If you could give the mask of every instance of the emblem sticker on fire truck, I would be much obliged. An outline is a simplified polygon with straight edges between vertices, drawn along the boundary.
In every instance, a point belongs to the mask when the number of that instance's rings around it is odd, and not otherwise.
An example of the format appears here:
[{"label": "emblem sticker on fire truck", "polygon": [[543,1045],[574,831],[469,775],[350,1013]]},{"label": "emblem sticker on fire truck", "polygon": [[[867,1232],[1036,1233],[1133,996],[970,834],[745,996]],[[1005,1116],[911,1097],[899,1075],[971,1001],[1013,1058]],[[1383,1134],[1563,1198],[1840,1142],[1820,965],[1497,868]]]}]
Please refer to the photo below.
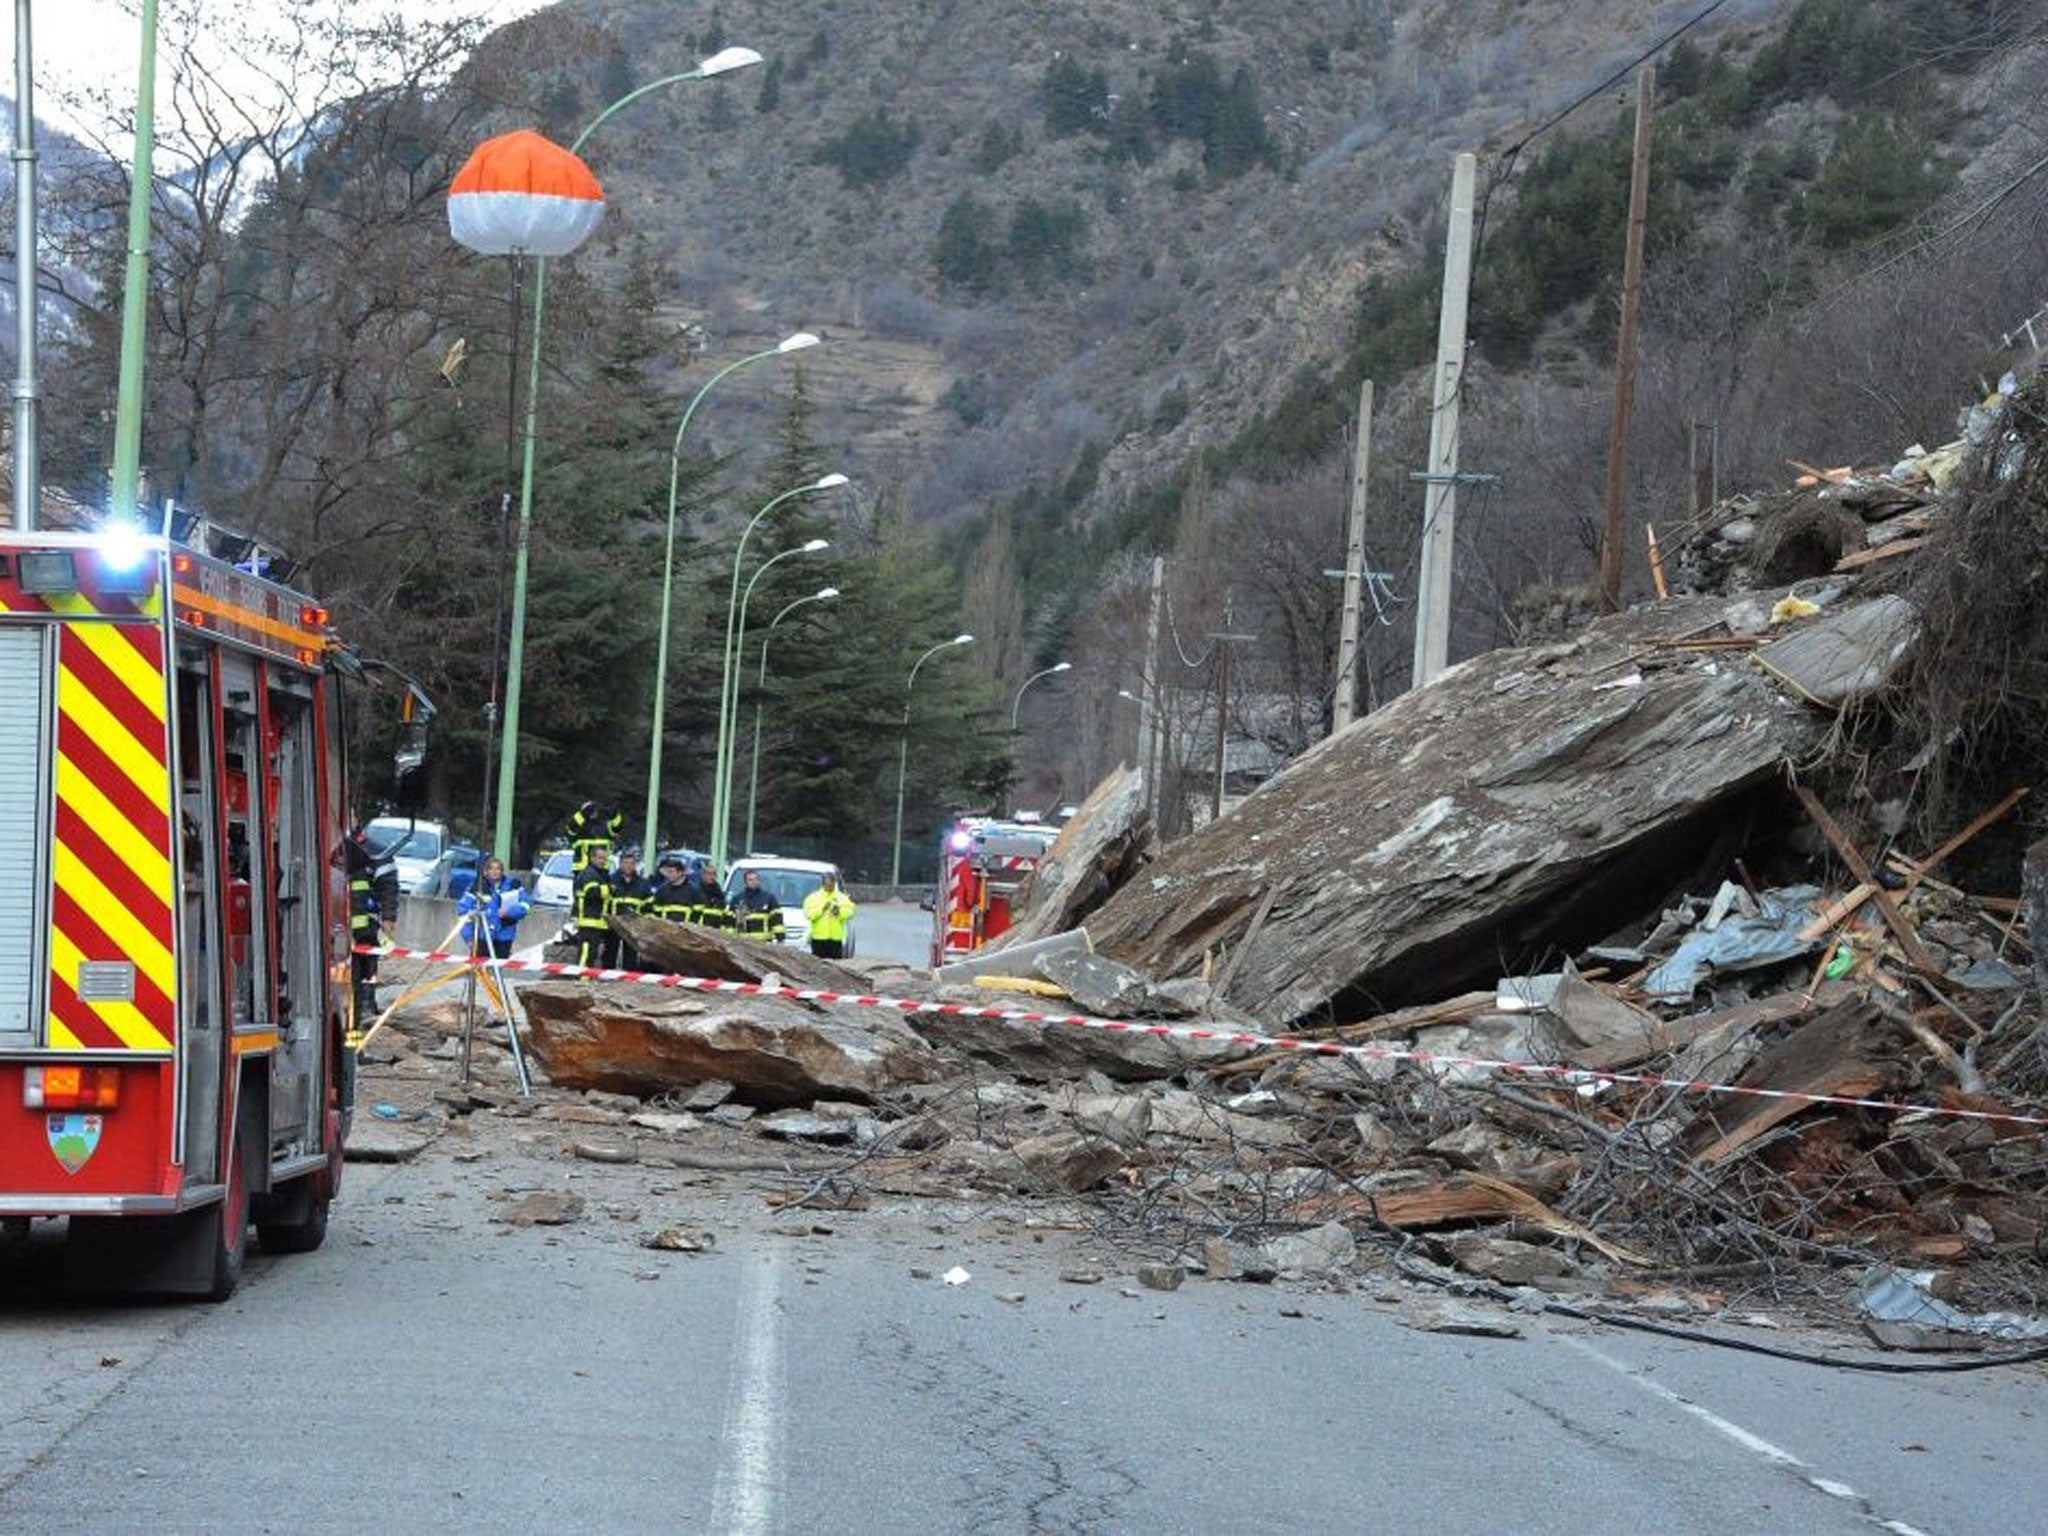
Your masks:
[{"label": "emblem sticker on fire truck", "polygon": [[168,1052],[174,1035],[173,872],[170,851],[170,777],[162,641],[155,627],[134,624],[67,625],[59,647],[55,833],[50,938],[50,1044],[52,1048]]},{"label": "emblem sticker on fire truck", "polygon": [[46,1134],[53,1155],[68,1174],[76,1175],[93,1156],[101,1138],[103,1121],[100,1115],[54,1113],[47,1116]]}]

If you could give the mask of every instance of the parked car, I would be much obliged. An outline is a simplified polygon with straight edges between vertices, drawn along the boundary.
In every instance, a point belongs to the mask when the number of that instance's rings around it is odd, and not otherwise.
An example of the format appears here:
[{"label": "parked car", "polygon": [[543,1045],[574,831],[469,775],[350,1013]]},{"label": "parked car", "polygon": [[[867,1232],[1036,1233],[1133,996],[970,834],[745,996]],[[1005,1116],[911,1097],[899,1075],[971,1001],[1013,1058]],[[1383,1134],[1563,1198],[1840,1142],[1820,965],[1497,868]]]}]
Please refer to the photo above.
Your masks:
[{"label": "parked car", "polygon": [[452,842],[449,831],[444,823],[399,816],[380,816],[370,820],[364,829],[368,844],[391,857],[397,866],[400,888],[405,894],[430,895],[436,893],[442,861]]},{"label": "parked car", "polygon": [[[769,891],[781,908],[783,942],[808,943],[810,928],[801,908],[805,898],[820,887],[824,875],[830,874],[844,883],[837,866],[828,862],[761,855],[735,860],[724,887],[729,902],[736,903],[747,871],[757,872],[761,886]],[[843,955],[851,958],[855,953],[855,929],[850,925],[844,943]]]},{"label": "parked car", "polygon": [[532,905],[568,908],[573,898],[572,850],[563,847],[546,854],[534,877],[530,897]]},{"label": "parked car", "polygon": [[480,871],[483,854],[475,845],[452,844],[442,858],[436,875],[435,886],[436,893],[448,899],[457,900],[473,885]]}]

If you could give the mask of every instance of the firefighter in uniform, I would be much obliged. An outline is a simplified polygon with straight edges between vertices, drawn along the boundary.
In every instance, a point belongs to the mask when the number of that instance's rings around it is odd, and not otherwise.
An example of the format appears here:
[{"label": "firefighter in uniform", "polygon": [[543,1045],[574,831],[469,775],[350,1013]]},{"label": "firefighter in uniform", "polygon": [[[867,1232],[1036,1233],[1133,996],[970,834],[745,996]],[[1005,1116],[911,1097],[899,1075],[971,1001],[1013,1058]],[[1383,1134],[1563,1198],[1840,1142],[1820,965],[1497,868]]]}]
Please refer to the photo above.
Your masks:
[{"label": "firefighter in uniform", "polygon": [[617,943],[609,925],[612,896],[611,872],[609,868],[610,844],[598,838],[582,851],[584,865],[574,877],[572,903],[578,948],[578,964],[586,967],[615,968],[617,956]]},{"label": "firefighter in uniform", "polygon": [[651,915],[672,922],[692,921],[694,893],[686,878],[684,864],[680,858],[669,855],[661,858],[658,865],[659,878],[649,896],[647,909]]},{"label": "firefighter in uniform", "polygon": [[761,885],[757,871],[750,869],[744,872],[742,888],[738,894],[733,909],[738,921],[739,932],[744,936],[762,942],[779,941],[782,931],[780,907],[774,896]]},{"label": "firefighter in uniform", "polygon": [[[619,853],[617,869],[612,876],[610,906],[611,912],[644,915],[649,911],[655,892],[654,882],[639,871],[637,853],[628,849]],[[624,969],[637,970],[641,968],[640,955],[621,937],[616,942],[618,962]]]},{"label": "firefighter in uniform", "polygon": [[[345,842],[349,882],[351,944],[373,947],[395,927],[399,903],[399,878],[396,863],[385,850],[372,848],[363,829],[358,827]],[[376,955],[354,954],[351,961],[355,998],[356,1030],[364,1030],[377,1011],[376,996],[379,962]]]},{"label": "firefighter in uniform", "polygon": [[716,880],[715,874],[703,859],[691,859],[687,878],[683,888],[687,909],[686,921],[708,928],[721,929],[731,927],[731,914]]},{"label": "firefighter in uniform", "polygon": [[607,857],[624,824],[623,811],[604,812],[593,801],[584,801],[570,816],[568,826],[572,849],[572,875],[580,875],[589,863],[591,853],[600,846],[605,849]]}]

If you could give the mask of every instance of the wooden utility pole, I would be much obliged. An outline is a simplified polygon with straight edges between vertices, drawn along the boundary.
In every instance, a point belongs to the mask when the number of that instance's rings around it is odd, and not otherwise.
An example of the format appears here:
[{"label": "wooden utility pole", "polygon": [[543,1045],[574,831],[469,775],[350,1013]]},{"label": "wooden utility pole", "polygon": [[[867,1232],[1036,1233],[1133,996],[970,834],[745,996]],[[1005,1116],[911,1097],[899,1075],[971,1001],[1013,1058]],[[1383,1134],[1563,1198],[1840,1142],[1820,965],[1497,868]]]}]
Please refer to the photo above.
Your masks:
[{"label": "wooden utility pole", "polygon": [[1455,160],[1440,317],[1438,356],[1432,382],[1430,455],[1425,478],[1425,507],[1420,554],[1412,682],[1419,688],[1444,670],[1447,665],[1458,448],[1459,408],[1464,367],[1476,174],[1476,156],[1462,152]]},{"label": "wooden utility pole", "polygon": [[1614,387],[1613,414],[1605,479],[1600,556],[1600,576],[1603,606],[1610,612],[1620,608],[1625,530],[1623,506],[1627,463],[1626,446],[1633,401],[1637,333],[1643,269],[1643,243],[1646,220],[1655,68],[1646,64],[1637,71],[1633,156]]},{"label": "wooden utility pole", "polygon": [[1346,729],[1356,718],[1357,672],[1364,570],[1364,538],[1371,456],[1374,382],[1368,378],[1360,384],[1357,436],[1347,521],[1340,637],[1332,712],[1332,734]]}]

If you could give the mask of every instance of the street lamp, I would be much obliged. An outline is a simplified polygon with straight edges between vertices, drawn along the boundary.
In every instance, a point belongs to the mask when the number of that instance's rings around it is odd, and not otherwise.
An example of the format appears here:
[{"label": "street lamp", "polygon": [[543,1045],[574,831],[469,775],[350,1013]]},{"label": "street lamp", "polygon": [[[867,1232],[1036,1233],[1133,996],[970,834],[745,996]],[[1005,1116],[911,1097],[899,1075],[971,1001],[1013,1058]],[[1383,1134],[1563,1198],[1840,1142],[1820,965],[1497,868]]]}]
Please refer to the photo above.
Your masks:
[{"label": "street lamp", "polygon": [[[493,846],[496,855],[510,864],[517,768],[537,426],[538,389],[540,383],[547,262],[536,256],[532,332],[523,430],[522,465],[507,662],[507,678]],[[673,84],[709,78],[761,62],[761,54],[745,47],[732,47],[703,59],[694,69],[658,78],[614,100],[586,125],[570,146],[572,154],[580,151],[593,132],[618,111],[648,93]]]},{"label": "street lamp", "polygon": [[828,586],[813,594],[795,599],[780,610],[763,632],[761,654],[757,679],[757,702],[754,721],[749,794],[747,804],[745,846],[749,855],[753,853],[756,822],[756,811],[761,751],[765,682],[770,642],[774,628],[793,610],[810,602],[834,599],[840,595],[838,588]]},{"label": "street lamp", "polygon": [[666,676],[670,634],[681,445],[695,411],[710,390],[724,378],[749,364],[816,346],[821,338],[805,331],[788,336],[774,347],[748,354],[718,370],[696,392],[680,418],[672,446],[666,535],[655,676],[649,768],[642,848],[650,859],[659,845],[656,840],[659,790],[665,730]]},{"label": "street lamp", "polygon": [[844,473],[828,473],[816,481],[778,494],[756,512],[743,530],[735,550],[721,670],[721,691],[714,765],[714,778],[710,853],[715,866],[723,869],[728,840],[726,834],[730,803],[730,789],[726,767],[732,748],[731,735],[736,716],[739,659],[734,646],[740,600],[740,571],[746,543],[752,532],[773,509],[794,497],[838,487],[849,483]]},{"label": "street lamp", "polygon": [[927,659],[942,650],[973,643],[974,635],[963,633],[930,648],[921,655],[911,669],[907,680],[900,737],[899,766],[891,881],[892,888],[900,883],[900,873],[907,761],[907,750],[911,695],[918,671]]},{"label": "street lamp", "polygon": [[1022,698],[1026,690],[1034,683],[1045,677],[1071,670],[1072,662],[1064,661],[1029,676],[1017,690],[1013,703],[1011,730],[1014,734],[1017,731]]},{"label": "street lamp", "polygon": [[728,743],[725,758],[721,765],[727,790],[725,811],[718,829],[720,836],[717,846],[721,856],[728,849],[733,779],[737,748],[737,713],[739,705],[739,672],[743,656],[747,614],[754,588],[768,569],[779,561],[799,555],[820,552],[830,548],[830,540],[815,538],[800,546],[780,552],[763,561],[748,580],[740,602],[733,640],[734,670],[730,711],[721,738]]}]

